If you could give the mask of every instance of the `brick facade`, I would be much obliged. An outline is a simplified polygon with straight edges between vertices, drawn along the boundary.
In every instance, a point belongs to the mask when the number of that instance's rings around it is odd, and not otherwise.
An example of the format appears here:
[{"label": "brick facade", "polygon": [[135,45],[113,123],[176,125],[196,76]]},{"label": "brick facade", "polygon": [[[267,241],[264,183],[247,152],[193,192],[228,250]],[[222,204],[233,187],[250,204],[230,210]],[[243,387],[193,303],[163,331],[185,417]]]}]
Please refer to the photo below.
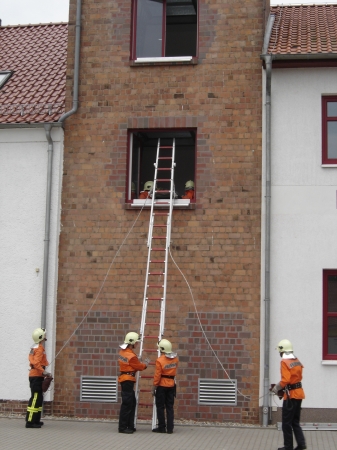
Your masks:
[{"label": "brick facade", "polygon": [[[190,285],[207,337],[229,375],[238,380],[238,389],[252,400],[238,396],[237,407],[201,407],[197,405],[197,381],[199,377],[226,378],[204,338],[199,326],[189,289],[173,262],[169,260],[165,338],[171,340],[181,359],[178,381],[179,389],[176,404],[176,417],[196,420],[258,422],[260,314],[261,139],[262,76],[259,56],[262,47],[264,14],[262,1],[252,0],[244,4],[233,1],[200,1],[199,42],[198,64],[134,66],[129,64],[131,2],[119,0],[83,0],[79,101],[79,111],[65,122],[65,143],[57,316],[57,352],[72,334],[90,308],[90,312],[56,360],[54,414],[77,416],[117,418],[119,404],[82,404],[79,400],[79,382],[81,374],[115,375],[118,346],[128,330],[139,331],[146,266],[149,211],[130,210],[125,207],[125,196],[127,169],[127,133],[130,128],[144,129],[193,127],[197,129],[196,178],[198,193],[195,210],[174,210],[172,228],[172,255]],[[71,0],[68,79],[68,100],[71,96],[73,66],[75,1]],[[129,236],[121,246],[132,226]]]}]

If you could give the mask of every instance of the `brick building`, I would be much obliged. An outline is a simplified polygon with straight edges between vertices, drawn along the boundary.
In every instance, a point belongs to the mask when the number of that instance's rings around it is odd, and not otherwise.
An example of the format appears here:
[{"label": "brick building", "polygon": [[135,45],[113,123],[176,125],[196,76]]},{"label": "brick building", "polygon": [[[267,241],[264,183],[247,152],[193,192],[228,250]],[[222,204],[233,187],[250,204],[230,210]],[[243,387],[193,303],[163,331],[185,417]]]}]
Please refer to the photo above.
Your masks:
[{"label": "brick building", "polygon": [[[160,137],[164,142],[176,139],[176,190],[181,193],[187,180],[192,179],[195,184],[195,198],[188,204],[173,210],[171,250],[174,259],[190,285],[196,307],[184,278],[171,259],[168,268],[166,323],[164,337],[171,340],[180,357],[176,417],[193,420],[259,422],[260,324],[260,268],[262,76],[260,55],[263,41],[265,8],[262,0],[245,2],[202,0],[171,1],[133,0],[82,0],[78,112],[65,120],[65,138],[57,313],[57,352],[63,349],[56,360],[53,413],[61,415],[117,418],[120,402],[85,401],[81,396],[83,377],[115,377],[118,373],[117,361],[118,345],[129,330],[139,331],[142,307],[147,253],[146,241],[149,222],[149,210],[133,203],[131,187],[134,182],[138,195],[146,181],[153,179],[153,149]],[[238,384],[237,398],[233,404],[200,404],[198,385],[200,379],[225,379],[229,377]],[[71,106],[73,79],[76,1],[70,0],[68,67],[68,110]],[[202,333],[196,310],[204,328],[209,344]],[[210,345],[223,365],[225,373],[212,351]]]}]

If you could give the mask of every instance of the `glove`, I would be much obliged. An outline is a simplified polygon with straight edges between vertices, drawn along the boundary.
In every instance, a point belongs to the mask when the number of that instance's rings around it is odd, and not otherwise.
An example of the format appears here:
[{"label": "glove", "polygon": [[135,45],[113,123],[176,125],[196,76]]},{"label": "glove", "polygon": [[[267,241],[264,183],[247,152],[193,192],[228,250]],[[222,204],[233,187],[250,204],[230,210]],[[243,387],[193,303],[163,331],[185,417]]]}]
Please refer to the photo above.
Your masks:
[{"label": "glove", "polygon": [[277,395],[279,390],[282,390],[282,387],[279,383],[275,385],[271,390],[273,393]]},{"label": "glove", "polygon": [[44,371],[42,375],[45,377],[52,377],[52,374],[48,372]]},{"label": "glove", "polygon": [[155,397],[156,391],[156,386],[153,386],[151,392],[153,397],[154,395]]},{"label": "glove", "polygon": [[148,366],[151,360],[149,358],[145,358],[144,362],[146,365],[147,366]]}]

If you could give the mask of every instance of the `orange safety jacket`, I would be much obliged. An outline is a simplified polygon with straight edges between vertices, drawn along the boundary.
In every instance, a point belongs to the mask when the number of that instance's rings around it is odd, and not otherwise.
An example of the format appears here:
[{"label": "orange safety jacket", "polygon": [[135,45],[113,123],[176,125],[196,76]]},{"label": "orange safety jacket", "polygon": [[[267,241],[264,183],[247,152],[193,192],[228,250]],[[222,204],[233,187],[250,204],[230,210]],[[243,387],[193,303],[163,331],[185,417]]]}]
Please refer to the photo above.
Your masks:
[{"label": "orange safety jacket", "polygon": [[[119,357],[118,360],[121,374],[118,379],[120,383],[124,381],[131,381],[135,382],[136,380],[134,374],[138,371],[142,371],[146,369],[147,365],[139,361],[138,357],[136,355],[131,348],[127,347],[126,349],[122,349],[119,353]],[[124,373],[121,372],[128,372],[130,374]]]},{"label": "orange safety jacket", "polygon": [[185,191],[185,195],[182,196],[182,199],[194,199],[194,190],[192,189],[190,190]]},{"label": "orange safety jacket", "polygon": [[[291,359],[281,359],[281,380],[279,383],[283,389],[288,384],[292,385],[301,382],[302,378],[302,372],[303,366],[299,360],[295,357]],[[298,388],[289,390],[289,394],[290,398],[297,399],[304,399],[305,397],[304,390],[301,388]],[[286,400],[287,396],[285,392],[283,399]]]},{"label": "orange safety jacket", "polygon": [[168,376],[172,376],[172,377],[176,376],[177,368],[179,360],[176,356],[174,358],[170,358],[163,354],[156,360],[156,367],[154,376],[154,380],[153,384],[156,386],[169,387],[174,387],[175,383],[174,378],[168,378],[162,377],[163,375]]},{"label": "orange safety jacket", "polygon": [[43,373],[45,369],[49,364],[47,360],[45,349],[41,342],[32,346],[29,355],[29,360],[31,369],[30,369],[29,373],[29,377],[43,377]]},{"label": "orange safety jacket", "polygon": [[139,199],[143,199],[152,198],[150,197],[149,196],[149,191],[141,191],[139,197]]}]

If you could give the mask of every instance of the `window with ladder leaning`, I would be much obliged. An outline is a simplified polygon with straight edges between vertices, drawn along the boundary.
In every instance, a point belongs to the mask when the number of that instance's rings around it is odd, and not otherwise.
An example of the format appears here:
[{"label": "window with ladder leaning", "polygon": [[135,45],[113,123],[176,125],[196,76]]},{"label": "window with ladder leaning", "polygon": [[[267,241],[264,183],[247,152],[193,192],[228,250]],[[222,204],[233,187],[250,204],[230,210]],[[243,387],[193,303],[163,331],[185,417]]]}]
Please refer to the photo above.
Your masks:
[{"label": "window with ladder leaning", "polygon": [[[196,129],[173,129],[165,130],[151,129],[149,130],[143,129],[141,130],[129,130],[128,139],[129,143],[128,162],[128,179],[126,191],[126,202],[136,204],[135,200],[139,199],[146,183],[154,181],[154,174],[158,139],[160,139],[162,145],[172,145],[173,138],[175,141],[175,158],[176,166],[174,172],[174,187],[176,195],[176,199],[182,199],[185,193],[185,183],[190,180],[194,182],[194,198],[190,200],[193,204],[197,195],[197,186],[195,182],[196,162]],[[169,189],[169,183],[159,181],[157,188],[168,191]],[[168,192],[157,193],[157,198],[168,198]],[[171,161],[167,160],[162,163],[163,166],[169,167]]]}]

